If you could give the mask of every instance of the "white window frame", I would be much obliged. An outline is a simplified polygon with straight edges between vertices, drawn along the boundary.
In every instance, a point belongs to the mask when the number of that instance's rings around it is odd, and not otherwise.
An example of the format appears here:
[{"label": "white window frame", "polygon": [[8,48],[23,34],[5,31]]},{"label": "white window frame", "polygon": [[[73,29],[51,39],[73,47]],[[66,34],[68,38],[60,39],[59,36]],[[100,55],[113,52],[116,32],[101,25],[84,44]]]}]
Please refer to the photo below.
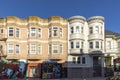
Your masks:
[{"label": "white window frame", "polygon": [[61,43],[59,49],[60,49],[59,52],[62,53],[63,53],[63,45]]},{"label": "white window frame", "polygon": [[110,51],[111,47],[111,41],[107,41],[107,49],[109,49]]},{"label": "white window frame", "polygon": [[16,38],[20,38],[20,29],[18,28],[16,28]]},{"label": "white window frame", "polygon": [[[14,36],[14,28],[13,27],[9,27],[8,30],[8,35],[9,37],[13,37]],[[13,28],[11,29],[13,32],[10,32],[10,28]],[[9,35],[12,34],[12,36]]]},{"label": "white window frame", "polygon": [[[52,47],[52,53],[54,54],[58,54],[59,53],[59,49],[57,44],[53,44]],[[55,51],[53,50],[57,50],[57,52],[53,52]],[[56,46],[56,49],[55,48]]]},{"label": "white window frame", "polygon": [[99,48],[100,46],[98,45],[100,45],[99,41],[96,41],[95,48]]},{"label": "white window frame", "polygon": [[[38,38],[42,38],[42,29],[40,28],[38,28]],[[40,30],[39,31],[39,29],[40,29]]]},{"label": "white window frame", "polygon": [[72,57],[72,63],[75,64],[76,64],[76,57]]},{"label": "white window frame", "polygon": [[13,54],[14,52],[14,44],[8,44],[8,54]]},{"label": "white window frame", "polygon": [[80,48],[80,42],[78,41],[76,41],[76,48]]},{"label": "white window frame", "polygon": [[89,27],[89,34],[93,34],[93,27]]},{"label": "white window frame", "polygon": [[[36,54],[36,44],[30,44],[30,54]],[[34,45],[34,50],[32,49]],[[33,50],[33,51],[32,51]],[[34,52],[33,52],[34,51]]]},{"label": "white window frame", "polygon": [[[36,27],[32,27],[30,29],[30,37],[36,37]],[[35,36],[32,35],[33,33],[34,35]],[[32,29],[34,28],[34,30]],[[32,32],[32,30],[33,30],[33,31]]]},{"label": "white window frame", "polygon": [[76,26],[76,33],[80,33],[80,26]]},{"label": "white window frame", "polygon": [[38,54],[41,54],[42,52],[42,46],[40,45],[38,45]]},{"label": "white window frame", "polygon": [[[53,29],[52,32],[53,30],[53,37],[58,37],[58,27],[53,27]],[[55,33],[57,34],[55,35],[54,36]],[[55,30],[55,28],[56,28],[56,29]],[[55,32],[55,31],[56,31],[57,32]]]},{"label": "white window frame", "polygon": [[92,49],[94,48],[94,46],[93,42],[89,42],[89,48]]},{"label": "white window frame", "polygon": [[[20,45],[18,43],[16,46],[16,54],[20,54]],[[18,45],[18,49],[17,47]]]},{"label": "white window frame", "polygon": [[96,26],[95,29],[95,33],[97,33],[98,35],[99,31],[99,26]]},{"label": "white window frame", "polygon": [[60,28],[60,37],[63,38],[63,28]]}]

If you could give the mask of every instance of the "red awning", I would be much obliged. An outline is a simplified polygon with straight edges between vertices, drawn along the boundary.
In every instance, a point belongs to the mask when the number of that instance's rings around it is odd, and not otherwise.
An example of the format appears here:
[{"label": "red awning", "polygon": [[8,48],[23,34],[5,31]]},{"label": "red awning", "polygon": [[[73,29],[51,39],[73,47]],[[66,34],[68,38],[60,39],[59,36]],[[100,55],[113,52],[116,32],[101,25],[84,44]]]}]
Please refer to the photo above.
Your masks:
[{"label": "red awning", "polygon": [[19,70],[19,67],[15,64],[9,64],[7,65],[8,67],[9,68],[16,70]]}]

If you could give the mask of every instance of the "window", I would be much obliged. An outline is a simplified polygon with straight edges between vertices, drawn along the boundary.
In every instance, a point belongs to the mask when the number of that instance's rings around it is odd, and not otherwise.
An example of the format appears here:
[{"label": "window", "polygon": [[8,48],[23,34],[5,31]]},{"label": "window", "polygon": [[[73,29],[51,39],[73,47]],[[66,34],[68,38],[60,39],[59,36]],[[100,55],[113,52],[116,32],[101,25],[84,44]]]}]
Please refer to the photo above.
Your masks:
[{"label": "window", "polygon": [[77,58],[73,57],[73,60],[72,60],[74,64],[76,63],[76,59]]},{"label": "window", "polygon": [[0,33],[3,33],[3,29],[0,29]]},{"label": "window", "polygon": [[77,63],[80,64],[80,57],[77,58]]},{"label": "window", "polygon": [[93,27],[90,27],[89,29],[89,33],[92,34],[93,34]]},{"label": "window", "polygon": [[60,47],[60,53],[62,53],[63,46],[61,44]]},{"label": "window", "polygon": [[83,33],[83,27],[81,27],[81,33]]},{"label": "window", "polygon": [[63,34],[63,30],[64,29],[60,28],[60,37],[64,36],[61,34]]},{"label": "window", "polygon": [[96,48],[99,48],[99,43],[100,42],[96,41]]},{"label": "window", "polygon": [[101,50],[103,48],[102,45],[102,41],[101,44]]},{"label": "window", "polygon": [[96,26],[96,33],[99,33],[99,26]]},{"label": "window", "polygon": [[13,53],[14,49],[14,45],[13,44],[9,44],[8,47],[8,53]]},{"label": "window", "polygon": [[84,44],[85,43],[81,42],[81,48],[83,48]]},{"label": "window", "polygon": [[49,54],[51,54],[51,48],[52,50],[51,44],[49,44]]},{"label": "window", "polygon": [[58,45],[53,45],[53,53],[58,53]]},{"label": "window", "polygon": [[56,37],[58,32],[57,33],[58,29],[57,27],[53,27],[53,36]]},{"label": "window", "polygon": [[80,47],[79,44],[80,46],[79,42],[76,42],[76,48],[79,48]]},{"label": "window", "polygon": [[86,61],[85,57],[82,57],[82,64],[85,64],[86,62]]},{"label": "window", "polygon": [[18,54],[20,51],[20,46],[18,45],[16,45],[16,53]]},{"label": "window", "polygon": [[111,41],[107,41],[107,49],[111,49]]},{"label": "window", "polygon": [[35,37],[36,35],[36,29],[37,28],[33,27],[31,29],[31,37]]},{"label": "window", "polygon": [[89,48],[91,48],[92,50],[93,46],[93,42],[90,42],[89,44]]},{"label": "window", "polygon": [[74,44],[75,43],[71,42],[71,48],[74,48]]},{"label": "window", "polygon": [[71,34],[75,33],[74,32],[74,28],[72,26],[71,28]]},{"label": "window", "polygon": [[49,39],[51,36],[51,28],[49,28]]},{"label": "window", "polygon": [[41,45],[38,45],[38,54],[41,54]]},{"label": "window", "polygon": [[80,29],[79,26],[76,26],[76,33],[80,33]]},{"label": "window", "polygon": [[14,29],[11,27],[9,27],[9,36],[12,37],[14,32]]},{"label": "window", "polygon": [[41,30],[42,29],[38,28],[38,37],[41,38]]},{"label": "window", "polygon": [[30,53],[36,53],[36,45],[35,44],[31,44],[30,49]]},{"label": "window", "polygon": [[19,38],[19,28],[16,28],[16,37]]}]

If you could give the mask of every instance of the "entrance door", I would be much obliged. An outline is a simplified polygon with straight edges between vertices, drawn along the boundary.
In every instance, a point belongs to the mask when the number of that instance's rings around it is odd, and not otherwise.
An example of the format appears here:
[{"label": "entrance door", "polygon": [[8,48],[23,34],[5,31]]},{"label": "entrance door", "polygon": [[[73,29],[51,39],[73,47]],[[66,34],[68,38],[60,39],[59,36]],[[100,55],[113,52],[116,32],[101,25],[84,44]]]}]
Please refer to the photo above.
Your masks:
[{"label": "entrance door", "polygon": [[97,56],[93,56],[93,72],[94,70],[93,76],[96,77],[100,77],[101,75],[102,70],[101,63],[101,57]]}]

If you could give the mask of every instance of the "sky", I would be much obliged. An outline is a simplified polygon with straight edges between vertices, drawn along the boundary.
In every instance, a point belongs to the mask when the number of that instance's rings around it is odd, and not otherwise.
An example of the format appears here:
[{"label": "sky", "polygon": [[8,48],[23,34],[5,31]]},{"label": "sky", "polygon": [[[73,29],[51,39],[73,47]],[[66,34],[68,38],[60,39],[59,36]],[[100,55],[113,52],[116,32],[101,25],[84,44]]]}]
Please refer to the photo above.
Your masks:
[{"label": "sky", "polygon": [[72,16],[78,15],[83,16],[86,18],[89,18],[93,16],[103,16],[105,19],[105,29],[110,30],[114,32],[120,33],[120,0],[0,0],[0,17],[5,18],[8,16],[16,16],[22,18],[27,18],[29,16],[38,16],[42,18],[49,18],[51,16],[60,16],[64,18],[68,18]]}]

